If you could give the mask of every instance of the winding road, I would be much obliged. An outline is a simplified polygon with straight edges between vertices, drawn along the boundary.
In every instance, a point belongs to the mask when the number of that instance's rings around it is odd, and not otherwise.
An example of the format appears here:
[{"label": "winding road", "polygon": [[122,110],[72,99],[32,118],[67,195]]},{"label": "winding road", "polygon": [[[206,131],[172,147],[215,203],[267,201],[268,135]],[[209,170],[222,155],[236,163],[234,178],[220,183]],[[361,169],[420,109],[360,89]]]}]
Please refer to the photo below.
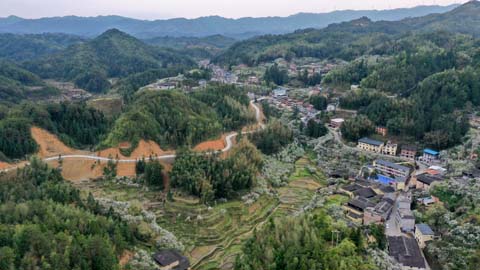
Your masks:
[{"label": "winding road", "polygon": [[[60,157],[62,160],[69,159],[92,160],[105,161],[115,161],[121,163],[133,163],[137,162],[137,159],[119,159],[100,157],[94,154],[90,155],[64,155],[45,158],[42,160],[46,162],[59,160]],[[260,126],[260,128],[256,130],[242,132],[242,134],[249,134],[265,128],[265,124],[262,122],[261,115],[261,111],[257,104],[256,105],[253,99],[249,104],[255,109],[255,115],[257,122]],[[234,145],[233,140],[238,134],[234,133],[230,134],[225,138],[226,144],[225,148],[222,149],[221,152],[226,152],[230,150]],[[175,159],[176,155],[174,153],[169,155],[165,155],[153,157],[151,158],[158,160],[171,160]],[[19,168],[29,164],[30,163],[25,163],[20,166],[11,167],[0,171],[1,172],[8,172]]]}]

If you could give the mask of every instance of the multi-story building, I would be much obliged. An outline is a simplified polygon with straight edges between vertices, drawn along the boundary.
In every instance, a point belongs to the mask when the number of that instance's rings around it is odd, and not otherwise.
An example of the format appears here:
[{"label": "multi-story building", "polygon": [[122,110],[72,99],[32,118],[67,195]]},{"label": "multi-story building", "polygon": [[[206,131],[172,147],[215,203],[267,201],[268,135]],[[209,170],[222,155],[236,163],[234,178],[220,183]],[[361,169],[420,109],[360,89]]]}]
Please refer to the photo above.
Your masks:
[{"label": "multi-story building", "polygon": [[382,153],[386,155],[395,156],[397,155],[398,148],[398,144],[391,143],[390,140],[383,148]]},{"label": "multi-story building", "polygon": [[375,168],[379,173],[395,177],[402,177],[407,178],[410,176],[411,170],[409,167],[404,166],[396,164],[395,163],[383,160],[375,160],[374,162],[374,166]]},{"label": "multi-story building", "polygon": [[359,140],[358,143],[357,147],[365,151],[373,152],[377,153],[381,153],[384,145],[384,143],[380,141],[375,140],[368,138],[363,138]]},{"label": "multi-story building", "polygon": [[422,159],[425,162],[430,163],[439,159],[439,152],[431,149],[426,148],[428,149],[424,149]]},{"label": "multi-story building", "polygon": [[405,145],[403,146],[402,146],[400,154],[401,157],[413,160],[415,160],[416,152],[417,154],[417,149],[415,146]]}]

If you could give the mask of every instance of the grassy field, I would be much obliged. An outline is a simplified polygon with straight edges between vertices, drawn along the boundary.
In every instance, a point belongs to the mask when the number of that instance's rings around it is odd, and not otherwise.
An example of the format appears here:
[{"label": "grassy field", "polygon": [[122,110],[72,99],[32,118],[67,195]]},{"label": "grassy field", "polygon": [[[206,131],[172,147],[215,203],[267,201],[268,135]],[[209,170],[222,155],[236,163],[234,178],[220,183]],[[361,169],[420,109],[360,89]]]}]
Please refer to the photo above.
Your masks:
[{"label": "grassy field", "polygon": [[[251,235],[254,229],[258,229],[272,217],[281,217],[297,212],[309,202],[318,189],[325,186],[325,177],[306,157],[296,162],[295,171],[290,177],[288,185],[273,190],[273,195],[262,195],[252,204],[248,205],[239,200],[223,203],[208,207],[199,203],[198,199],[175,194],[173,202],[160,203],[161,199],[161,193],[152,191],[146,191],[141,188],[133,188],[122,185],[104,182],[90,183],[81,188],[86,192],[91,191],[95,196],[109,198],[120,201],[135,201],[156,214],[158,224],[173,233],[186,247],[185,254],[190,258],[193,268],[197,270],[212,269],[232,269],[236,256],[240,253],[243,244]],[[341,201],[341,198],[332,198],[332,201]]]}]

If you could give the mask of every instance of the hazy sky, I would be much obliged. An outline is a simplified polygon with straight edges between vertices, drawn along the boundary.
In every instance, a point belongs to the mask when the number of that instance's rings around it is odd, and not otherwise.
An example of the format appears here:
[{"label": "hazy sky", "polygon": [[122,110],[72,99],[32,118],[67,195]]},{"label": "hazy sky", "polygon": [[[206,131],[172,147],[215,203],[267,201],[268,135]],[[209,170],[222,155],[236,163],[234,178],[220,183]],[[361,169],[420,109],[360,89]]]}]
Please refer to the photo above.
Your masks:
[{"label": "hazy sky", "polygon": [[33,18],[70,15],[86,16],[109,15],[119,15],[145,19],[160,19],[178,17],[196,18],[201,16],[218,15],[231,18],[236,18],[249,16],[253,17],[268,16],[285,16],[301,12],[326,12],[334,10],[353,9],[386,9],[436,4],[441,5],[446,5],[454,3],[463,3],[468,1],[462,0],[335,0],[0,0],[0,17],[5,17],[9,15],[15,15],[27,18]]}]

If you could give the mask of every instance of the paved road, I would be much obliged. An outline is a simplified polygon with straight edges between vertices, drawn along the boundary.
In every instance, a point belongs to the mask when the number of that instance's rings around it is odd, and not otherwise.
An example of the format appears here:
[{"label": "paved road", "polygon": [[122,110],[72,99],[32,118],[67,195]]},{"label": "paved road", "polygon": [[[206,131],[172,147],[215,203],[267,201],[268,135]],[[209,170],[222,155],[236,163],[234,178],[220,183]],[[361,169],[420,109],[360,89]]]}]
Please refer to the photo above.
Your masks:
[{"label": "paved road", "polygon": [[[65,160],[66,159],[94,160],[105,161],[114,161],[122,163],[135,163],[138,159],[119,159],[100,157],[94,154],[90,155],[62,155],[61,159]],[[242,132],[242,134],[249,134],[265,128],[265,124],[262,123],[261,115],[261,111],[257,104],[256,105],[253,100],[250,103],[253,108],[255,109],[255,113],[256,119],[261,128],[251,131]],[[228,151],[234,146],[233,139],[239,134],[234,133],[229,135],[225,138],[226,142],[226,147],[219,151],[224,152]],[[166,155],[151,157],[158,160],[170,160],[175,159],[176,155],[171,153],[170,155]],[[49,157],[42,160],[46,162],[58,160],[60,156],[55,156],[53,157]],[[21,166],[15,166],[17,167],[12,167],[4,170],[0,170],[0,172],[6,172],[18,169]],[[27,163],[21,165],[24,166],[29,164]]]}]

